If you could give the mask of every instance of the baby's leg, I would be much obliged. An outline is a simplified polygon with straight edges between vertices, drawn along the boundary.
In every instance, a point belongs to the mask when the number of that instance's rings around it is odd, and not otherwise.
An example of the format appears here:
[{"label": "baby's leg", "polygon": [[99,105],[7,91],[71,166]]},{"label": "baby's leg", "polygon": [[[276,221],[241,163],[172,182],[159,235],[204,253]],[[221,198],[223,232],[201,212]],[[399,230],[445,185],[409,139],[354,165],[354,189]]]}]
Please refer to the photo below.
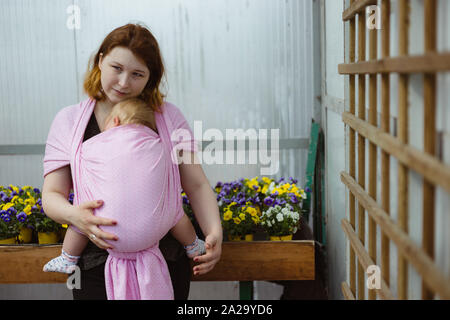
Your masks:
[{"label": "baby's leg", "polygon": [[74,271],[80,256],[88,242],[88,240],[86,237],[70,228],[69,228],[66,233],[63,244],[62,251],[61,255],[53,259],[46,264],[43,269],[44,272],[58,272],[70,274]]},{"label": "baby's leg", "polygon": [[171,233],[173,237],[179,241],[184,247],[189,258],[194,258],[195,256],[204,254],[206,252],[205,249],[204,241],[199,239],[198,238],[195,232],[195,230],[191,222],[187,216],[183,214],[183,216],[175,226],[171,229]]},{"label": "baby's leg", "polygon": [[70,228],[68,228],[64,239],[63,246],[63,250],[68,254],[74,256],[80,256],[85,248],[89,241],[87,237],[77,232]]}]

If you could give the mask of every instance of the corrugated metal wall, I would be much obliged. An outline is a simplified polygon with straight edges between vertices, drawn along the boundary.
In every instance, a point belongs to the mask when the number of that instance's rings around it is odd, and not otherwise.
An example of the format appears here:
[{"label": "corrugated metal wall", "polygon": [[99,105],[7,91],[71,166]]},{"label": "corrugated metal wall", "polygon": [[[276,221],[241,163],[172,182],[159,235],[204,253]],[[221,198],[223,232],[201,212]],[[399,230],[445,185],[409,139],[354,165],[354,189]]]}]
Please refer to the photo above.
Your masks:
[{"label": "corrugated metal wall", "polygon": [[[159,41],[167,71],[166,89],[168,100],[180,107],[192,127],[195,120],[201,120],[203,129],[218,128],[225,136],[225,129],[280,128],[280,139],[288,139],[288,143],[307,146],[311,119],[317,112],[318,100],[314,97],[320,95],[320,75],[317,71],[320,55],[317,51],[318,30],[313,28],[313,8],[317,1],[279,0],[220,0],[212,1],[190,0],[137,0],[131,1],[113,0],[41,0],[1,0],[0,20],[0,79],[1,89],[0,115],[0,184],[31,185],[40,188],[42,184],[42,155],[33,148],[43,151],[50,124],[57,111],[84,98],[82,82],[89,58],[98,48],[105,35],[115,28],[129,22],[144,22]],[[259,165],[202,165],[211,183],[260,175]],[[304,182],[307,153],[307,149],[280,150],[280,170],[277,176],[293,176]],[[55,295],[55,286],[0,286],[0,298],[12,297],[70,298],[64,287]],[[236,284],[212,284],[208,298],[237,298]],[[278,298],[281,292],[279,287],[258,285],[256,295],[260,298]],[[66,11],[72,4],[80,9],[80,29],[67,28],[67,23],[72,13]],[[204,292],[196,289],[204,284],[192,283],[191,298],[207,298]],[[21,152],[31,154],[11,155],[11,145]]]}]

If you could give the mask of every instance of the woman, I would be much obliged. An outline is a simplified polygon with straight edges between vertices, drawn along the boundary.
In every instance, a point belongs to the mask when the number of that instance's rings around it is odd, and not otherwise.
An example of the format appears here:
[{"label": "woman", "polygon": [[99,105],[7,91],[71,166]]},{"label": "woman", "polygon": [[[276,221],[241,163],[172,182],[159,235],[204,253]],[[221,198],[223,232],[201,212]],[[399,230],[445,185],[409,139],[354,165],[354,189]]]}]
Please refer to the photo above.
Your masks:
[{"label": "woman", "polygon": [[[128,24],[114,30],[105,38],[96,55],[84,83],[84,89],[91,98],[77,105],[66,107],[56,116],[49,135],[57,138],[47,142],[44,163],[44,181],[42,193],[43,206],[47,215],[59,223],[73,225],[92,240],[82,254],[79,264],[81,271],[81,289],[73,291],[74,299],[106,299],[104,270],[107,253],[106,249],[113,246],[104,240],[116,240],[116,235],[101,230],[100,226],[114,226],[114,220],[93,216],[93,210],[103,205],[102,199],[73,205],[67,200],[72,184],[76,193],[76,161],[76,146],[73,142],[77,132],[81,137],[80,143],[103,131],[102,127],[114,104],[125,99],[137,97],[147,102],[154,111],[164,113],[166,109],[159,87],[164,71],[162,60],[157,42],[148,29],[134,24]],[[209,272],[220,259],[222,238],[222,231],[216,198],[200,165],[194,161],[189,164],[183,163],[179,165],[179,173],[182,187],[188,196],[206,240],[206,254],[193,260],[200,264],[194,267],[194,274],[199,275]],[[189,283],[191,272],[188,260],[181,245],[168,234],[160,241],[160,248],[168,265],[174,289],[175,299],[187,299],[189,292]],[[172,130],[179,128],[191,130],[177,108],[171,105],[170,112],[174,113]],[[180,152],[188,152],[188,158],[195,159],[194,149],[185,149]],[[59,159],[52,159],[49,155],[53,152],[59,152]],[[76,120],[81,113],[86,116],[84,122]],[[85,110],[94,108],[92,114],[87,118]],[[57,134],[51,133],[58,128]]]}]

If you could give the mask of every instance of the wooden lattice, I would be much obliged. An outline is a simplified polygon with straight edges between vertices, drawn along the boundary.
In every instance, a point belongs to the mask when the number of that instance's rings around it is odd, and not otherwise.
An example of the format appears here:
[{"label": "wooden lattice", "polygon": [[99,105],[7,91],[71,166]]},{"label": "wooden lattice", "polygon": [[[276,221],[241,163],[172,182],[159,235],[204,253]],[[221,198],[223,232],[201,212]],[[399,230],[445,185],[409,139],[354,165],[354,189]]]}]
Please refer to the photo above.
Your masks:
[{"label": "wooden lattice", "polygon": [[[408,299],[408,263],[416,269],[422,280],[422,299],[432,299],[437,295],[443,299],[450,299],[450,281],[434,262],[435,188],[439,186],[450,193],[450,167],[441,162],[436,156],[436,72],[450,71],[450,53],[437,53],[436,37],[437,23],[437,0],[424,0],[424,54],[419,56],[408,56],[409,0],[397,0],[399,57],[390,57],[390,21],[391,5],[390,0],[350,0],[350,6],[343,12],[343,20],[349,23],[349,36],[346,43],[349,47],[349,63],[339,65],[339,74],[348,75],[349,87],[348,110],[341,116],[348,127],[349,155],[349,172],[341,172],[341,179],[349,191],[349,219],[342,220],[342,226],[350,244],[349,267],[349,283],[342,282],[342,290],[346,299],[365,299],[365,270],[369,265],[381,264],[381,290],[369,290],[369,299],[376,299],[378,294],[381,299]],[[424,150],[420,151],[408,144],[408,76],[413,73],[423,73],[424,80]],[[418,246],[408,234],[408,170],[412,170],[423,176],[423,205],[422,246]],[[390,73],[399,73],[398,100],[398,136],[391,135],[389,122],[390,108]],[[390,184],[389,177],[390,171],[389,158],[394,156],[399,162],[398,175],[398,218],[395,222],[390,216]],[[390,241],[398,248],[397,297],[393,296],[390,286]],[[366,7],[370,5],[377,5],[381,12],[382,30],[366,28]],[[380,204],[377,203],[377,148],[381,148],[381,185]],[[381,261],[376,261],[376,227],[381,228]],[[381,122],[377,124],[377,89],[381,90]],[[369,148],[368,179],[366,184],[365,157],[366,140]],[[369,79],[368,119],[366,119],[366,74]],[[381,34],[381,57],[377,57],[377,36]],[[366,211],[369,219],[368,243],[365,243],[366,232],[365,227]],[[366,33],[369,38],[369,59],[366,61]],[[377,74],[381,74],[381,88],[377,87]],[[356,35],[359,43],[356,49]],[[358,97],[354,94],[358,87]],[[357,51],[358,61],[354,60]],[[356,160],[358,171],[356,175]],[[356,225],[356,212],[358,220]]]}]

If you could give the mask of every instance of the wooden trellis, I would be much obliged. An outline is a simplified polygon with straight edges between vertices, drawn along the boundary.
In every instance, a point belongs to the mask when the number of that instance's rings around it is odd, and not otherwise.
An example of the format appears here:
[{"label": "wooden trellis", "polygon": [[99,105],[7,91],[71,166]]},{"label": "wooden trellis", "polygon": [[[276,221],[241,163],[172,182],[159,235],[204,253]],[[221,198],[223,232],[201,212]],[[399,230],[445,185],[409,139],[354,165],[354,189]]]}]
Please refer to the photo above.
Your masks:
[{"label": "wooden trellis", "polygon": [[[381,299],[408,299],[408,263],[416,269],[422,280],[422,299],[432,299],[436,294],[443,299],[450,299],[450,281],[434,262],[435,187],[442,187],[446,192],[450,192],[450,167],[436,158],[436,72],[450,71],[450,53],[437,53],[437,0],[424,0],[424,54],[419,56],[408,56],[409,0],[398,0],[398,34],[399,56],[390,58],[390,19],[391,7],[390,0],[350,0],[350,6],[344,12],[342,18],[349,23],[349,36],[346,41],[349,48],[349,63],[339,65],[339,74],[349,75],[349,107],[342,117],[344,122],[349,128],[349,172],[341,172],[341,179],[349,191],[349,219],[342,220],[342,226],[350,244],[349,267],[349,283],[342,282],[342,290],[346,299],[365,299],[365,269],[371,265],[381,264],[381,290],[369,290],[369,299],[376,299],[377,293]],[[413,73],[422,73],[424,77],[424,150],[420,151],[408,144],[408,76]],[[418,246],[408,235],[408,170],[412,170],[423,176],[423,205],[422,246]],[[390,73],[399,73],[398,100],[398,132],[396,137],[390,134],[389,120],[390,110]],[[390,216],[390,175],[389,158],[394,156],[398,161],[398,218],[395,222]],[[391,242],[396,245],[398,253],[397,297],[393,296],[390,286],[390,257],[389,246]],[[370,5],[377,5],[381,12],[381,30],[366,28],[366,7]],[[381,205],[377,203],[377,148],[381,149]],[[381,74],[381,122],[377,124],[377,74]],[[376,261],[376,226],[381,228],[381,261]],[[366,184],[365,159],[366,140],[369,148],[368,179]],[[366,74],[369,78],[368,120],[366,118]],[[365,243],[366,233],[365,227],[366,211],[369,219],[368,244]],[[377,57],[377,36],[381,34],[381,57]],[[366,61],[366,33],[369,38],[369,59]],[[356,49],[356,35],[359,43]],[[358,87],[358,97],[354,94]],[[358,52],[358,61],[354,58]],[[356,158],[358,171],[356,176]]]}]

